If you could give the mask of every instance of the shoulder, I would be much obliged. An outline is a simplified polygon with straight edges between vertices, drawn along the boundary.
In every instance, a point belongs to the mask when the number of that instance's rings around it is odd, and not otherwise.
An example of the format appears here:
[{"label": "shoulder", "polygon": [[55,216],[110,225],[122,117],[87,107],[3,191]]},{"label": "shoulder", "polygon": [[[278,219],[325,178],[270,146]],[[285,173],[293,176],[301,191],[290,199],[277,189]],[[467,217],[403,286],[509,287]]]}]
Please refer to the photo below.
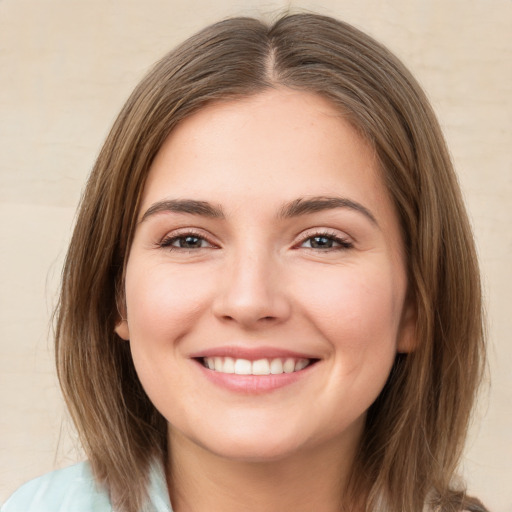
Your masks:
[{"label": "shoulder", "polygon": [[111,512],[112,508],[107,492],[99,487],[94,480],[89,463],[83,462],[70,467],[49,473],[24,484],[13,494],[1,508],[0,512]]}]

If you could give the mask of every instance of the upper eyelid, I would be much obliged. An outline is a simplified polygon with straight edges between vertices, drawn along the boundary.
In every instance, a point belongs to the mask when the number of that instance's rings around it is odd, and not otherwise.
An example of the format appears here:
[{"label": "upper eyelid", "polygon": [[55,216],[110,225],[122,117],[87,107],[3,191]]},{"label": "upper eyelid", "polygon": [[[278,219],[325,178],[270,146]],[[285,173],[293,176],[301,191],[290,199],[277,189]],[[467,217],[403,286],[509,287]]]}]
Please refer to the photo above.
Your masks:
[{"label": "upper eyelid", "polygon": [[172,229],[168,231],[162,236],[158,236],[153,243],[156,248],[169,248],[174,240],[187,237],[188,236],[193,236],[206,241],[211,247],[218,247],[219,244],[212,235],[200,228],[194,227],[187,227],[183,227]]},{"label": "upper eyelid", "polygon": [[313,251],[318,252],[318,251],[326,253],[332,251],[345,250],[349,249],[354,248],[354,242],[350,239],[336,234],[324,233],[318,233],[314,234],[305,236],[293,245],[294,249],[301,248],[303,244],[314,238],[324,237],[331,240],[339,246],[335,247],[323,248],[322,249],[310,247],[304,247],[304,249]]},{"label": "upper eyelid", "polygon": [[298,235],[297,234],[296,240],[300,241],[306,240],[312,237],[317,236],[325,236],[334,238],[338,238],[348,242],[354,242],[354,238],[344,231],[338,229],[330,228],[322,227],[324,228],[312,228],[305,230]]},{"label": "upper eyelid", "polygon": [[183,238],[189,236],[194,236],[198,238],[202,239],[206,241],[212,245],[218,245],[212,241],[210,237],[203,232],[193,229],[188,228],[184,228],[182,231],[170,232],[165,235],[161,239],[160,243],[169,240]]},{"label": "upper eyelid", "polygon": [[199,237],[207,239],[211,238],[208,233],[206,233],[203,229],[199,228],[191,227],[184,227],[182,228],[177,228],[166,232],[162,239],[177,237],[184,236],[191,234]]}]

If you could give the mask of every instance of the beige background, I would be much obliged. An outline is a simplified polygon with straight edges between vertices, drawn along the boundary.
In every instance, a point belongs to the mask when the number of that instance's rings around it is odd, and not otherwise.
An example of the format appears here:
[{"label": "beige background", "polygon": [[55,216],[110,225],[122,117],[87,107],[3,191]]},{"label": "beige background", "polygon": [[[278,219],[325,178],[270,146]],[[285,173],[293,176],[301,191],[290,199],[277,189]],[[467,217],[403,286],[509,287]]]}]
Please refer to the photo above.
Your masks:
[{"label": "beige background", "polygon": [[287,7],[312,9],[350,21],[383,41],[407,63],[427,90],[445,130],[471,214],[482,264],[489,320],[490,368],[493,382],[483,396],[463,466],[472,492],[480,496],[494,512],[512,512],[512,357],[510,300],[512,284],[512,173],[510,156],[512,115],[512,0],[326,0],[318,2],[199,0],[0,0],[0,463],[0,502],[25,480],[80,458],[72,428],[64,410],[54,374],[49,322],[56,295],[59,274],[80,192],[104,137],[126,96],[150,65],[176,43],[204,25],[227,15],[244,14],[272,17]]}]

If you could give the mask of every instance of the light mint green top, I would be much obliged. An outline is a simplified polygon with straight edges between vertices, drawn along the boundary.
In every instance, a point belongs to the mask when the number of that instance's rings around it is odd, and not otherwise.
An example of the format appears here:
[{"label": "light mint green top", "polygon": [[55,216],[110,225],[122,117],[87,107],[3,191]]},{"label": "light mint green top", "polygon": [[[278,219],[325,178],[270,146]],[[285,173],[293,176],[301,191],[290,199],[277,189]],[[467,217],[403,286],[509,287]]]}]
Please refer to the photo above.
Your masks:
[{"label": "light mint green top", "polygon": [[[96,484],[88,462],[83,462],[67,468],[52,472],[28,482],[20,487],[7,501],[0,509],[0,512],[114,512],[107,492]],[[166,483],[163,470],[160,465],[154,464],[151,469],[150,476],[149,501],[140,512],[172,512]]]}]

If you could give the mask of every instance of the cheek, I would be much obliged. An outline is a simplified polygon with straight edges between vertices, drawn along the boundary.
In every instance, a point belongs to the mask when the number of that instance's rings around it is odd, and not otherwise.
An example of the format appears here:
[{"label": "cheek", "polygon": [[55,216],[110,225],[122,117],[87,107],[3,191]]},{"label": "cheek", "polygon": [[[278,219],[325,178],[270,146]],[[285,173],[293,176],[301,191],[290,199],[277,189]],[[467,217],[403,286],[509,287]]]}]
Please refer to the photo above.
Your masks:
[{"label": "cheek", "polygon": [[387,360],[394,356],[400,320],[405,284],[402,276],[380,264],[374,266],[337,268],[323,275],[317,274],[314,285],[301,290],[303,306],[311,321],[343,361],[345,370],[349,372],[364,362],[369,364],[383,358]]},{"label": "cheek", "polygon": [[[140,382],[156,408],[169,420],[181,414],[179,395],[194,397],[194,391],[186,377],[183,365],[177,364],[182,358],[183,345],[182,340],[194,328],[205,307],[205,296],[208,292],[204,280],[196,279],[193,273],[172,272],[168,265],[163,264],[151,266],[138,263],[128,269],[126,281],[126,300],[131,354]],[[169,403],[173,404],[171,409]]]},{"label": "cheek", "polygon": [[183,274],[171,271],[167,265],[163,264],[148,268],[138,267],[132,272],[127,272],[126,291],[127,317],[132,343],[156,344],[165,343],[179,338],[180,332],[185,332],[196,319],[200,311],[204,308],[205,298],[209,293],[204,280],[192,273]]}]

